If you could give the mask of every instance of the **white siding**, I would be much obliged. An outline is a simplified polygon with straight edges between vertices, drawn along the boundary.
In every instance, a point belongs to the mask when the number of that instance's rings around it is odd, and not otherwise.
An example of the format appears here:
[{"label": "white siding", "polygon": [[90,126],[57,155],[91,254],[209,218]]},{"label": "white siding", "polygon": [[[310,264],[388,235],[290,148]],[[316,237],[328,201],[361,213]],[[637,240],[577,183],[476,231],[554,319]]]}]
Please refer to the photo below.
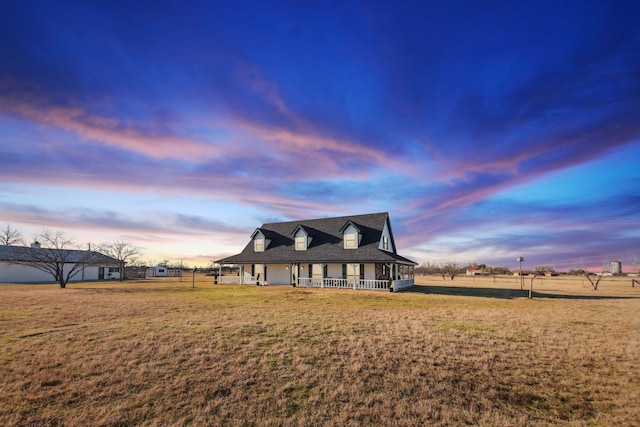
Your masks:
[{"label": "white siding", "polygon": [[287,265],[273,264],[269,264],[267,268],[267,283],[270,284],[288,285],[291,283],[290,278],[290,270],[286,269]]},{"label": "white siding", "polygon": [[[379,248],[380,250],[384,250],[388,252],[394,252],[394,250],[392,242],[391,235],[387,224],[385,222],[384,228],[382,232],[379,244]],[[388,248],[385,249],[384,245],[385,239],[386,237],[388,244]]]},{"label": "white siding", "polygon": [[146,272],[147,277],[167,277],[168,275],[168,268],[164,266],[154,266],[156,267],[151,267],[147,268],[147,274]]},{"label": "white siding", "polygon": [[[54,283],[54,277],[49,274],[30,266],[12,264],[5,262],[0,262],[0,283]],[[71,282],[84,281],[91,281],[98,280],[99,266],[84,266],[71,280]],[[108,267],[105,267],[105,278],[108,278]],[[66,271],[74,266],[70,263]]]}]

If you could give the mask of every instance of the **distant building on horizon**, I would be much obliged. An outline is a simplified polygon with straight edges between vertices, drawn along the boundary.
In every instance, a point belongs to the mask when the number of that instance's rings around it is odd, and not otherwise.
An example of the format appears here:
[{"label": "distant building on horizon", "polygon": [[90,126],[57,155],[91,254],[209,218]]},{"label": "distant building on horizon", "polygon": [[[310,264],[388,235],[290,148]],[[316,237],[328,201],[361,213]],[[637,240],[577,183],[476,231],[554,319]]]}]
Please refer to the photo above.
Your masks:
[{"label": "distant building on horizon", "polygon": [[621,275],[622,273],[622,265],[621,261],[615,260],[611,262],[611,271],[613,275]]}]

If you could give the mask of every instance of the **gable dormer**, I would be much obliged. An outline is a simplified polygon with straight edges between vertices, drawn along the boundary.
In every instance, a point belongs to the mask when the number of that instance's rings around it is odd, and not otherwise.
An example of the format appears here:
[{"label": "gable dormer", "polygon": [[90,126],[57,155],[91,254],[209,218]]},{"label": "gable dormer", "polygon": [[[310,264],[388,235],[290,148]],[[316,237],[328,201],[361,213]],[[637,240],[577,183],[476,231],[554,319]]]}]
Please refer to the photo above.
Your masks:
[{"label": "gable dormer", "polygon": [[251,236],[253,242],[254,248],[254,252],[263,252],[268,246],[271,240],[267,239],[263,231],[258,228]]},{"label": "gable dormer", "polygon": [[382,231],[378,248],[381,250],[392,253],[395,253],[395,250],[392,236],[390,228],[388,221],[385,221],[384,227]]},{"label": "gable dormer", "polygon": [[357,225],[350,220],[339,230],[343,235],[343,244],[345,249],[356,249],[359,247],[362,236],[361,232]]},{"label": "gable dormer", "polygon": [[296,251],[302,251],[307,250],[311,242],[312,238],[304,227],[300,225],[298,225],[292,234],[294,238],[294,247]]}]

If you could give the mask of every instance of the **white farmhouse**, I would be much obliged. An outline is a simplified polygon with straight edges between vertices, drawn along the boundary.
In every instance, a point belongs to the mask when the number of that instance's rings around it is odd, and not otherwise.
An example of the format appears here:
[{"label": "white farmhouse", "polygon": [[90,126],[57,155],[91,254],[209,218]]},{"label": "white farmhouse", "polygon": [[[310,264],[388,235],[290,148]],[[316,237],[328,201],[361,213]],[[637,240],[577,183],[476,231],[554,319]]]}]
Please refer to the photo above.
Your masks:
[{"label": "white farmhouse", "polygon": [[253,232],[249,242],[241,253],[218,261],[219,265],[238,265],[238,276],[220,276],[221,283],[283,284],[301,286],[359,289],[376,289],[397,290],[414,285],[413,269],[418,264],[397,253],[388,213],[381,213],[264,224]]}]

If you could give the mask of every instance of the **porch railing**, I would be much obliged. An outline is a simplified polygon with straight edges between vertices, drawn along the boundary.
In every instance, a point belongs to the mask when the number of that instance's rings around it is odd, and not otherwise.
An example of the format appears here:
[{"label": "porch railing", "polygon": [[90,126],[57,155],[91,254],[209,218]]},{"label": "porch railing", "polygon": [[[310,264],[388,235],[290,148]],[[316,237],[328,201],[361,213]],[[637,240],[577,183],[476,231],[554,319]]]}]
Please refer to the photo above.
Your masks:
[{"label": "porch railing", "polygon": [[[384,290],[389,290],[389,280],[378,280],[360,279],[355,281],[351,279],[325,278],[323,279],[305,278],[299,278],[297,281],[297,286],[304,287],[334,288],[351,289]],[[409,279],[395,280],[393,282],[393,289],[396,291],[414,286],[414,278]]]},{"label": "porch railing", "polygon": [[402,279],[394,280],[393,284],[394,288],[395,292],[396,291],[412,287],[415,285],[413,277],[408,279]]},{"label": "porch railing", "polygon": [[[247,284],[254,285],[258,283],[257,276],[253,276],[249,275],[240,276],[234,275],[236,276],[220,276],[217,283],[224,284]],[[264,284],[264,281],[260,281],[260,284]]]},{"label": "porch railing", "polygon": [[[297,286],[304,287],[330,288],[351,289],[380,290],[389,290],[389,280],[380,280],[360,279],[355,281],[352,279],[330,278],[297,278]],[[257,277],[248,275],[240,276],[223,276],[219,277],[218,283],[223,284],[241,284],[256,285],[258,282]],[[407,279],[398,279],[393,281],[393,287],[394,291],[398,291],[404,289],[414,286],[414,278]],[[261,285],[265,284],[264,281],[260,281]]]}]

